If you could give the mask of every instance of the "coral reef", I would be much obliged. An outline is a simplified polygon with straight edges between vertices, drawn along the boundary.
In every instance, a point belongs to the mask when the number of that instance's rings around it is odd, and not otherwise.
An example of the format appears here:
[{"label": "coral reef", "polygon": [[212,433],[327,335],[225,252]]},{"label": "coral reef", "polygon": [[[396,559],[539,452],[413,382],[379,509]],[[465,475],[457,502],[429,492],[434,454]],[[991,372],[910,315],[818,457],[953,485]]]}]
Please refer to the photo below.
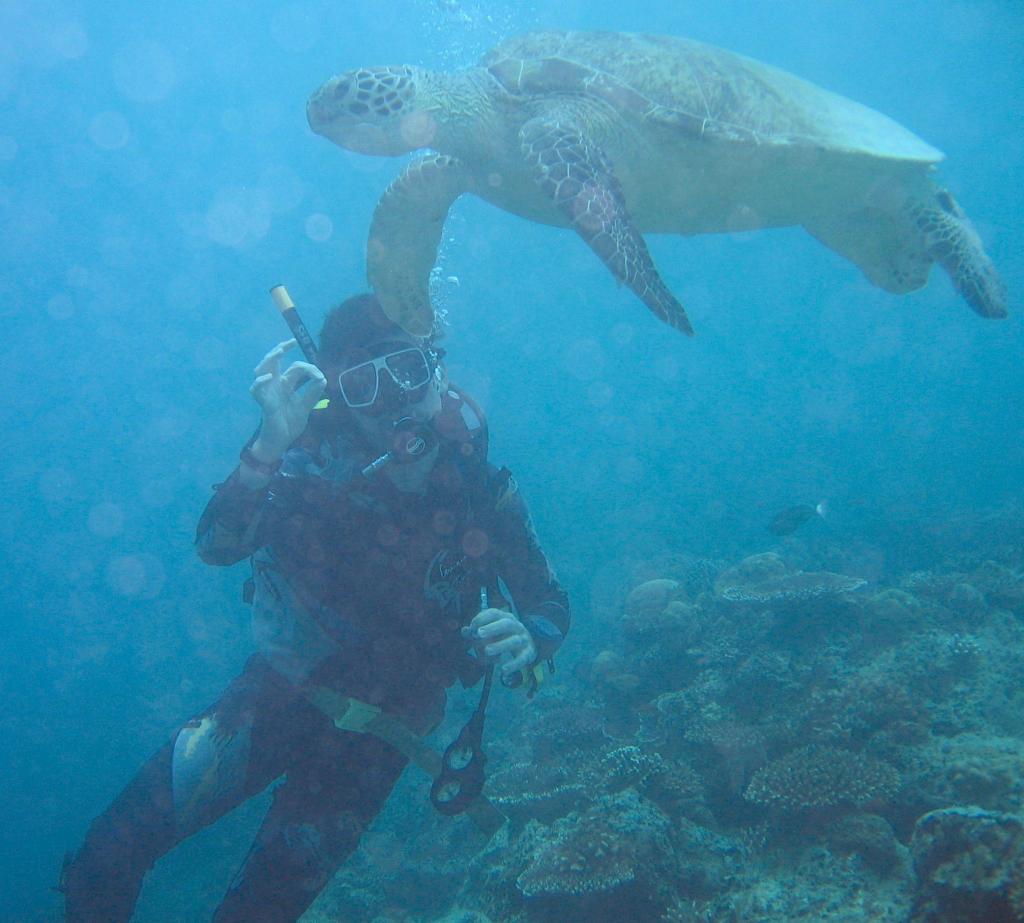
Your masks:
[{"label": "coral reef", "polygon": [[728,894],[704,906],[699,920],[703,923],[859,923],[906,923],[911,905],[910,894],[912,879],[909,869],[880,880],[865,872],[856,861],[834,855],[829,849],[815,846],[806,849],[772,866],[764,867],[737,884]]},{"label": "coral reef", "polygon": [[559,756],[575,747],[592,747],[602,742],[605,716],[602,710],[580,704],[569,705],[556,701],[549,708],[547,700],[540,699],[525,717],[524,731],[529,742],[534,757],[540,759]]},{"label": "coral reef", "polygon": [[1024,813],[1024,742],[1018,738],[964,733],[953,737],[942,737],[932,740],[921,752],[917,766],[909,778],[916,802],[923,811],[948,805],[965,804],[987,809]]},{"label": "coral reef", "polygon": [[928,565],[923,554],[912,555],[914,570],[887,573],[876,563],[860,577],[855,562],[872,561],[870,549],[832,545],[818,550],[789,539],[773,550],[729,562],[680,553],[637,564],[589,633],[582,615],[576,668],[561,672],[526,710],[488,719],[490,775],[485,792],[510,820],[489,842],[467,822],[435,818],[423,804],[422,788],[410,787],[386,825],[397,832],[390,850],[365,849],[339,876],[332,893],[333,918],[361,923],[501,920],[506,923],[595,923],[631,919],[669,923],[836,923],[1024,920],[1024,545],[961,551]]},{"label": "coral reef", "polygon": [[503,765],[486,782],[486,792],[491,801],[507,816],[513,819],[527,820],[533,818],[544,820],[556,819],[577,808],[586,801],[587,781],[572,764],[520,762]]},{"label": "coral reef", "polygon": [[956,807],[930,812],[919,819],[915,827],[911,846],[919,887],[911,919],[913,923],[946,923],[950,921],[1024,921],[1024,818],[1018,815]]},{"label": "coral reef", "polygon": [[800,572],[771,577],[755,582],[737,582],[725,583],[723,579],[719,578],[719,597],[729,602],[775,606],[784,606],[852,592],[866,585],[866,581],[861,578],[825,572]]},{"label": "coral reef", "polygon": [[628,624],[629,620],[641,619],[646,616],[661,613],[676,597],[680,590],[680,585],[678,581],[666,578],[657,578],[645,582],[632,589],[626,599],[623,609],[624,620]]},{"label": "coral reef", "polygon": [[882,878],[887,878],[908,872],[910,860],[909,849],[899,842],[891,825],[883,818],[875,814],[855,813],[843,816],[827,829],[824,839],[828,848],[835,856],[857,855],[864,862],[865,866]]},{"label": "coral reef", "polygon": [[744,793],[746,799],[757,804],[786,811],[792,811],[848,805],[861,806],[875,800],[890,798],[899,787],[899,772],[889,764],[861,753],[822,745],[812,744],[789,753],[767,764],[756,772]]},{"label": "coral reef", "polygon": [[578,815],[570,815],[552,824],[545,832],[543,844],[517,879],[517,886],[526,897],[571,898],[614,890],[627,883],[649,881],[658,868],[669,865],[672,852],[668,837],[669,821],[653,804],[644,800],[632,789],[621,794],[601,797],[586,811]]}]

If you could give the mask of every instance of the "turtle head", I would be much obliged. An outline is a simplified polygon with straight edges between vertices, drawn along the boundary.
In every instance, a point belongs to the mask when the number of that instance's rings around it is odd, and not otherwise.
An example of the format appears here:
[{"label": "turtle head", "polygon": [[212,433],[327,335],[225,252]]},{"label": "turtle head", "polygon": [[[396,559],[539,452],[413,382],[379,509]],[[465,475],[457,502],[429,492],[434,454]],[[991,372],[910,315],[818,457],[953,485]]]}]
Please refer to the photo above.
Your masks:
[{"label": "turtle head", "polygon": [[436,131],[436,124],[429,105],[423,101],[426,71],[410,66],[359,68],[332,78],[312,94],[307,104],[307,119],[312,130],[344,148],[365,154],[382,155],[398,155],[431,145]]}]

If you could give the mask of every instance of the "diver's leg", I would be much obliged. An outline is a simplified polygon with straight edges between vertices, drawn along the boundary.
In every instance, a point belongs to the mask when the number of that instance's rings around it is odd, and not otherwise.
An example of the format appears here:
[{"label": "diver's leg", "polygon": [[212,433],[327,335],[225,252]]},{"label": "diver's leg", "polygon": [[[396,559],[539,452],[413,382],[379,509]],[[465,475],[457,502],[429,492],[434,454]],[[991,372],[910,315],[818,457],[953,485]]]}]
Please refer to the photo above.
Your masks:
[{"label": "diver's leg", "polygon": [[68,923],[121,923],[130,919],[146,872],[158,858],[170,850],[177,841],[170,783],[173,741],[165,745],[143,767],[107,810],[92,823],[82,847],[65,865],[60,886],[65,895],[65,918]]},{"label": "diver's leg", "polygon": [[375,737],[336,730],[327,718],[310,706],[302,721],[319,728],[305,740],[302,759],[288,769],[287,780],[274,791],[273,802],[253,846],[214,919],[214,923],[292,923],[299,918],[326,885],[343,861],[356,849],[362,833],[380,811],[407,762],[405,757]]},{"label": "diver's leg", "polygon": [[[263,788],[284,771],[285,748],[263,746],[263,723],[258,717],[252,729],[252,754],[245,752],[245,766],[235,760],[230,769],[243,775],[238,784],[217,781],[215,764],[206,776],[208,798],[194,802],[187,824],[175,809],[174,775],[175,746],[181,734],[203,727],[203,719],[214,719],[223,732],[250,722],[250,716],[266,712],[265,704],[279,701],[282,680],[276,678],[261,657],[253,657],[213,707],[188,724],[148,761],[110,807],[93,822],[79,851],[65,862],[60,889],[65,893],[65,918],[68,923],[123,923],[130,919],[146,872],[179,841],[212,822]],[[223,751],[212,750],[214,758]]]}]

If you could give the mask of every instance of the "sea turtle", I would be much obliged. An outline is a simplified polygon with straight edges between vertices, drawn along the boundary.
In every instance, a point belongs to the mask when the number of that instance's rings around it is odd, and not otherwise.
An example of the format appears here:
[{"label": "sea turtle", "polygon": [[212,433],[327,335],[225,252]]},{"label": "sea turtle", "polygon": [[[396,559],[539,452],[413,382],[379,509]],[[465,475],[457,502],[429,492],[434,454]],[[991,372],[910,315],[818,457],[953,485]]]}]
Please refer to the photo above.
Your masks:
[{"label": "sea turtle", "polygon": [[695,234],[802,225],[822,243],[858,265],[875,286],[901,294],[923,287],[933,264],[939,262],[970,306],[984,317],[1003,317],[1006,311],[1002,284],[973,227],[952,196],[930,177],[942,154],[888,117],[766,64],[695,41],[665,36],[611,32],[535,32],[506,40],[485,55],[478,67],[450,74],[409,66],[363,68],[332,78],[311,96],[306,109],[311,128],[344,148],[367,154],[395,155],[426,148],[387,189],[375,212],[368,241],[368,277],[389,316],[415,335],[426,335],[434,320],[427,288],[447,210],[458,196],[469,191],[511,212],[542,223],[574,228],[620,281],[625,282],[659,318],[690,334],[686,312],[660,278],[641,235],[644,231]]}]

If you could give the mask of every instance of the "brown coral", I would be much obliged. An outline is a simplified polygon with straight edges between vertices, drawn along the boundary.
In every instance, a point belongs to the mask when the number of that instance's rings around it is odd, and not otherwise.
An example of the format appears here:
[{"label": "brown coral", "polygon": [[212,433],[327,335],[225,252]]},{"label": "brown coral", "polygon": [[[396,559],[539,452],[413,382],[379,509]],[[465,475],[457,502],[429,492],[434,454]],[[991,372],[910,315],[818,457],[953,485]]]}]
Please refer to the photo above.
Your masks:
[{"label": "brown coral", "polygon": [[650,875],[671,857],[668,820],[655,806],[630,789],[616,795],[599,797],[587,812],[562,818],[548,828],[546,844],[534,853],[529,865],[517,878],[517,886],[525,897],[574,897],[609,892],[638,878]]},{"label": "brown coral", "polygon": [[971,575],[971,583],[980,590],[991,603],[1019,612],[1024,608],[1024,574],[992,561],[984,561]]},{"label": "brown coral", "polygon": [[889,764],[862,753],[821,745],[810,745],[793,751],[769,763],[756,772],[744,793],[746,800],[765,806],[789,811],[850,805],[860,806],[878,798],[888,798],[897,790],[900,780],[898,771]]},{"label": "brown coral", "polygon": [[526,820],[531,818],[552,820],[580,806],[585,800],[588,787],[584,778],[568,765],[528,763],[523,762],[507,765],[488,779],[486,792],[491,801],[505,814],[516,819]]},{"label": "brown coral", "polygon": [[1021,873],[1024,862],[1024,823],[1019,815],[988,811],[975,807],[958,806],[930,812],[917,819],[911,843],[914,866],[920,884],[915,903],[914,923],[941,923],[952,920],[1020,921],[1024,904],[1022,900]]},{"label": "brown coral", "polygon": [[749,583],[740,582],[720,584],[719,597],[727,602],[770,605],[793,603],[838,596],[858,589],[867,583],[861,578],[821,571],[817,572],[796,572]]},{"label": "brown coral", "polygon": [[619,838],[614,832],[607,830],[592,830],[583,835],[567,837],[564,841],[548,846],[517,880],[517,884],[524,895],[530,897],[541,895],[579,895],[610,890],[634,879],[636,870],[633,851],[628,841]]},{"label": "brown coral", "polygon": [[[574,748],[588,749],[603,739],[604,715],[601,710],[580,704],[555,704],[542,710],[534,706],[525,729],[534,757],[541,760],[558,759]],[[538,705],[546,704],[538,701]]]},{"label": "brown coral", "polygon": [[631,785],[642,787],[655,777],[665,772],[666,765],[658,753],[646,754],[635,746],[625,746],[614,749],[603,756],[600,763],[605,782],[609,789],[615,790]]},{"label": "brown coral", "polygon": [[632,589],[628,595],[624,605],[624,614],[628,617],[643,617],[658,614],[675,598],[680,589],[680,584],[675,580],[664,578],[659,578],[646,581]]},{"label": "brown coral", "polygon": [[721,573],[715,583],[715,593],[720,600],[732,603],[769,605],[790,604],[830,597],[836,597],[864,586],[866,581],[862,578],[824,571],[810,572],[799,571],[789,572],[783,560],[773,552],[747,557],[737,565]]}]

